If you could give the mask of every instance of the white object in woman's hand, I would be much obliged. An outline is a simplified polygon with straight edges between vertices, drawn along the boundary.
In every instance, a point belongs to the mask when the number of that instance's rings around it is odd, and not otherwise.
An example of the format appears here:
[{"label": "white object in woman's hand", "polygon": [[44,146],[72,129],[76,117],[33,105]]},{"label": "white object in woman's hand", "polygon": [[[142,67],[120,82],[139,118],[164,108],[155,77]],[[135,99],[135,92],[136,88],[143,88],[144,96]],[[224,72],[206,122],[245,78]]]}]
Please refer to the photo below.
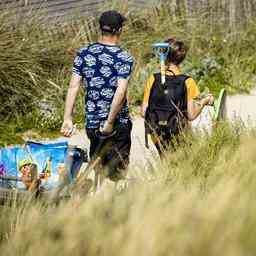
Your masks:
[{"label": "white object in woman's hand", "polygon": [[207,106],[208,105],[213,106],[214,102],[214,96],[212,94],[208,94],[207,98],[208,100]]}]

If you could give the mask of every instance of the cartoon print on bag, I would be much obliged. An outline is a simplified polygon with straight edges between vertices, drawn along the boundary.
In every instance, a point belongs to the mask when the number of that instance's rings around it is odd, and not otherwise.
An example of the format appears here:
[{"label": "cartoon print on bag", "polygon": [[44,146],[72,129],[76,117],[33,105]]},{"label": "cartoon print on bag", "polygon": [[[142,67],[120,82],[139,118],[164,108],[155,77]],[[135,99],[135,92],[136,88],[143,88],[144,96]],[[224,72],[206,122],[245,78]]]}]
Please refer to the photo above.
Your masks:
[{"label": "cartoon print on bag", "polygon": [[112,56],[105,53],[100,55],[98,56],[100,57],[98,57],[100,61],[101,61],[103,65],[112,65],[114,64],[114,60]]},{"label": "cartoon print on bag", "polygon": [[4,165],[5,164],[0,164],[0,176],[5,176],[6,174],[6,169]]}]

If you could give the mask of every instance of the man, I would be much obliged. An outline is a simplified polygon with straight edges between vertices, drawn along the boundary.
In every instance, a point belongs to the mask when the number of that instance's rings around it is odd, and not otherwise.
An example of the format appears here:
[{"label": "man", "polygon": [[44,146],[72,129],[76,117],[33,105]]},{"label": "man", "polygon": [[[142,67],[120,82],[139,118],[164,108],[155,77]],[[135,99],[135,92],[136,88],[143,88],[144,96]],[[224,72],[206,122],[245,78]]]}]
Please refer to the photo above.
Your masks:
[{"label": "man", "polygon": [[129,161],[129,157],[131,142],[131,134],[132,124],[129,115],[127,101],[127,93],[128,81],[132,71],[133,61],[133,57],[119,47],[118,44],[120,40],[123,24],[126,18],[116,11],[106,11],[101,16],[99,22],[102,35],[99,41],[88,46],[80,49],[74,61],[73,72],[67,95],[65,107],[64,120],[61,131],[66,136],[70,136],[73,130],[72,115],[73,106],[79,89],[80,82],[83,80],[86,91],[85,101],[86,117],[86,130],[90,143],[90,159],[94,157],[101,140],[100,134],[108,135],[113,133],[111,140],[111,149],[106,153],[102,159],[102,163],[104,167],[108,167],[108,177],[114,181],[122,177],[120,169],[125,169]]}]

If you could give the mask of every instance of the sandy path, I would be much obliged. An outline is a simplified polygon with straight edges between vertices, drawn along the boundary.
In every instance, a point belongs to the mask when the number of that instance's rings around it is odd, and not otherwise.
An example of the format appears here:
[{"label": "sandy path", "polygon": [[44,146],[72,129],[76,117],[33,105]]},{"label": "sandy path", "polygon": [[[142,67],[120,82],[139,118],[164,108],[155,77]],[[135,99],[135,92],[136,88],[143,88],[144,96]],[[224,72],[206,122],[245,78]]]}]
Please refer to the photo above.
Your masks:
[{"label": "sandy path", "polygon": [[[256,91],[254,91],[249,95],[243,95],[229,96],[227,99],[227,116],[229,120],[233,121],[236,119],[243,121],[246,126],[256,126]],[[158,156],[150,140],[150,149],[145,149],[144,126],[143,118],[137,117],[133,121],[132,140],[132,144],[130,162],[130,168],[135,169],[141,167],[145,167],[147,162],[152,160]],[[209,109],[205,108],[202,114],[192,124],[194,128],[205,128],[210,129],[211,125],[211,117],[209,113]],[[84,147],[89,147],[89,142],[84,131],[79,131],[70,139],[70,144],[80,145]]]},{"label": "sandy path", "polygon": [[256,89],[255,89],[248,95],[236,95],[228,97],[227,104],[227,115],[230,121],[231,120],[238,119],[243,122],[246,126],[256,126]]}]

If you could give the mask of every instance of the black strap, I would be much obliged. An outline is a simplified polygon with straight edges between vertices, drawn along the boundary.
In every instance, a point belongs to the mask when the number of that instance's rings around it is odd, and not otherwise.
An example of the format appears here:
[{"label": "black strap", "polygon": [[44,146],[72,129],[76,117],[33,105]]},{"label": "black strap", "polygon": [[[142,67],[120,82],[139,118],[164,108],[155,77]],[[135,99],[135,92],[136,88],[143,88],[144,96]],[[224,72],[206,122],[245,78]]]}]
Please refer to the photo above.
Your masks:
[{"label": "black strap", "polygon": [[174,102],[170,97],[170,101],[173,106],[181,116],[189,121],[189,119],[180,109]]}]

